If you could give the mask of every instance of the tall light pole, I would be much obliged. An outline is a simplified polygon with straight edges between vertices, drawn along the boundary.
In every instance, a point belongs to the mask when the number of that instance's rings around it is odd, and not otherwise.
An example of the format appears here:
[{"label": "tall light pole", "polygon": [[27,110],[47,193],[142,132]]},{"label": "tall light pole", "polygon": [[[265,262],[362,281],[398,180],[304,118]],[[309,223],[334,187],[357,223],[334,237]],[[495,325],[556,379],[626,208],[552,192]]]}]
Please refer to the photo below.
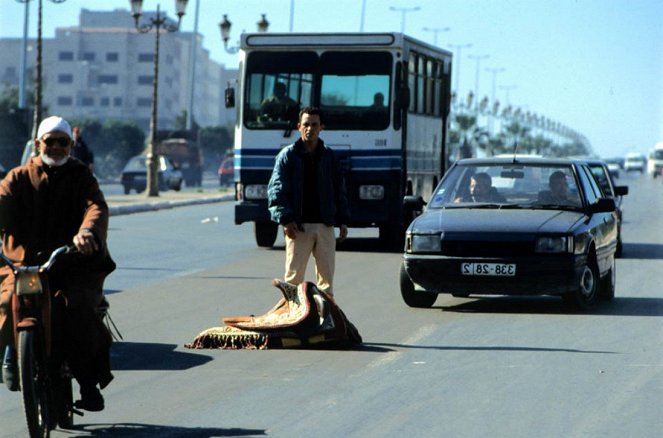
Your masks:
[{"label": "tall light pole", "polygon": [[492,75],[492,82],[491,101],[494,103],[496,100],[496,78],[497,74],[502,72],[505,71],[505,68],[485,68],[486,71],[491,73]]},{"label": "tall light pole", "polygon": [[489,58],[489,55],[469,55],[467,59],[474,59],[476,62],[475,83],[475,87],[474,92],[476,100],[476,104],[477,106],[480,100],[479,89],[479,84],[480,64],[481,60]]},{"label": "tall light pole", "polygon": [[506,93],[505,98],[505,104],[507,107],[510,103],[510,91],[515,89],[518,88],[517,85],[503,85],[505,86],[500,86],[498,87],[502,90],[505,90]]},{"label": "tall light pole", "polygon": [[448,45],[451,49],[456,49],[456,55],[453,61],[456,65],[455,86],[456,96],[460,96],[459,82],[460,76],[460,69],[462,49],[467,48],[473,47],[471,43],[466,44],[455,44],[457,45],[452,44]]},{"label": "tall light pole", "polygon": [[200,0],[196,0],[194,22],[194,27],[191,38],[191,46],[189,62],[190,62],[189,71],[189,78],[190,83],[189,86],[188,107],[186,121],[186,130],[192,130],[194,118],[193,117],[193,112],[195,88],[196,62],[197,58],[198,38],[198,24]]},{"label": "tall light pole", "polygon": [[143,0],[130,0],[132,15],[135,21],[135,27],[139,33],[146,33],[155,28],[155,45],[153,71],[153,84],[152,101],[150,125],[150,134],[148,142],[146,166],[147,168],[147,188],[146,192],[148,197],[154,197],[159,196],[158,181],[158,174],[159,160],[156,152],[157,122],[158,94],[159,53],[160,45],[160,35],[162,27],[165,32],[176,32],[179,28],[183,14],[184,15],[188,0],[176,0],[176,14],[178,18],[177,24],[170,23],[165,14],[162,16],[160,10],[160,4],[158,3],[155,17],[150,17],[149,22],[145,24],[140,24],[140,18],[142,14],[142,6]]},{"label": "tall light pole", "polygon": [[401,12],[401,33],[405,33],[405,29],[406,15],[409,12],[414,12],[420,10],[420,7],[416,6],[417,7],[405,8],[400,8],[392,6],[390,6],[390,10],[392,11]]},{"label": "tall light pole", "polygon": [[[491,104],[495,111],[490,111],[488,121],[488,130],[491,136],[492,136],[494,129],[494,120],[500,103],[496,99],[496,77],[498,73],[505,71],[505,68],[487,68],[484,69],[492,74],[492,83]],[[491,157],[492,153],[492,149],[489,141],[486,150],[486,155]]]},{"label": "tall light pole", "polygon": [[423,27],[422,30],[426,32],[432,32],[434,36],[433,40],[435,46],[438,46],[438,34],[441,32],[449,31],[450,29],[449,27],[439,28],[433,28]]},{"label": "tall light pole", "polygon": [[[42,118],[42,16],[43,2],[42,0],[38,0],[37,52],[37,56],[35,68],[36,70],[34,97],[35,100],[34,105],[32,134],[32,138],[36,138],[37,130]],[[49,0],[54,3],[62,3],[67,0]],[[16,0],[20,3],[26,3],[31,0]],[[26,19],[26,26],[27,24],[27,17]]]},{"label": "tall light pole", "polygon": [[[220,29],[224,46],[227,53],[232,54],[236,53],[239,49],[239,45],[231,47],[228,47],[228,42],[230,38],[230,34],[232,23],[228,18],[227,14],[223,14],[223,20],[219,24]],[[264,33],[268,31],[269,26],[269,22],[266,18],[266,14],[261,14],[261,20],[256,23],[258,32]]]}]

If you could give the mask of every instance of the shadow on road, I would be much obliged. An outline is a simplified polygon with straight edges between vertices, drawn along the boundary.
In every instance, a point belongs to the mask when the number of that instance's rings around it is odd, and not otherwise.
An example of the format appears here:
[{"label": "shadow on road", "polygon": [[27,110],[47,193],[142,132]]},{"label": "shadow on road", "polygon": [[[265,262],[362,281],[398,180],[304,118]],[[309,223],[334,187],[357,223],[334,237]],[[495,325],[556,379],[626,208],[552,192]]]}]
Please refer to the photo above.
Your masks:
[{"label": "shadow on road", "polygon": [[663,299],[659,298],[615,297],[611,302],[601,302],[595,309],[588,311],[574,311],[568,308],[559,297],[510,297],[500,296],[494,297],[479,298],[462,302],[457,305],[447,305],[434,307],[447,312],[474,313],[501,313],[510,314],[517,313],[540,314],[556,314],[581,315],[585,314],[615,316],[633,316],[654,317],[663,315]]},{"label": "shadow on road", "polygon": [[178,345],[172,344],[142,343],[136,342],[117,342],[113,344],[111,354],[113,370],[121,371],[134,370],[183,370],[199,366],[213,359],[202,355],[185,352],[175,351]]},{"label": "shadow on road", "polygon": [[555,348],[516,346],[501,346],[497,345],[485,346],[447,346],[425,345],[392,344],[390,343],[370,343],[366,345],[377,347],[393,347],[395,350],[400,348],[449,351],[453,350],[466,351],[521,351],[544,352],[562,352],[579,353],[602,354],[616,354],[616,352],[606,351],[585,350],[562,348]]},{"label": "shadow on road", "polygon": [[623,248],[622,259],[645,259],[652,260],[663,259],[663,245],[659,244],[633,243],[624,243]]},{"label": "shadow on road", "polygon": [[223,428],[212,428],[206,427],[192,428],[144,424],[136,423],[121,423],[119,424],[83,424],[67,430],[69,437],[118,437],[127,438],[160,437],[197,438],[224,437],[251,437],[266,436],[266,431],[261,429]]}]

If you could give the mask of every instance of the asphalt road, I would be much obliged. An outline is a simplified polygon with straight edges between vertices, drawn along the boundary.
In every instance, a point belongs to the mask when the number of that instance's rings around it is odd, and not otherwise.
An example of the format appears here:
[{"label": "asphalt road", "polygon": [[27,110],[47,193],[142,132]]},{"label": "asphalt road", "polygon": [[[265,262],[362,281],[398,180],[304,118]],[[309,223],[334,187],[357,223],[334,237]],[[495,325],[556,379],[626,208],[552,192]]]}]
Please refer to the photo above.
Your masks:
[{"label": "asphalt road", "polygon": [[[273,250],[255,248],[251,225],[234,226],[232,202],[112,217],[109,245],[119,267],[105,283],[113,317],[125,338],[112,347],[116,380],[105,391],[107,410],[75,419],[77,430],[53,432],[54,437],[402,437],[658,437],[663,429],[661,398],[663,387],[663,298],[660,286],[663,258],[663,182],[630,175],[619,180],[629,184],[631,192],[625,200],[624,257],[617,262],[616,299],[589,313],[569,313],[559,299],[548,297],[521,298],[497,297],[460,299],[441,295],[432,309],[410,309],[401,302],[397,279],[400,254],[378,252],[376,231],[350,229],[350,241],[338,255],[335,291],[338,303],[361,332],[366,344],[355,350],[269,350],[265,351],[191,350],[182,347],[204,329],[221,324],[221,317],[264,313],[279,297],[269,280],[282,274],[284,256],[281,237]],[[25,436],[19,394],[0,389],[0,437]]]}]

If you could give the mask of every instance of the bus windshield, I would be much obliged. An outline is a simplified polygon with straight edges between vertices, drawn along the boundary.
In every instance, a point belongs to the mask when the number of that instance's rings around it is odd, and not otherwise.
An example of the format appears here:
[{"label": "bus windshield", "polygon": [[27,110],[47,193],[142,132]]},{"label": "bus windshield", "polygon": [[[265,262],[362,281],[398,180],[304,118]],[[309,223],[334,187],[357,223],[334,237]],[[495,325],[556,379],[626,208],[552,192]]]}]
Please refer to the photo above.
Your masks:
[{"label": "bus windshield", "polygon": [[250,129],[287,129],[296,126],[299,109],[313,105],[319,106],[323,111],[325,128],[329,130],[384,130],[389,126],[392,55],[387,52],[351,52],[329,51],[318,54],[311,51],[265,52],[255,51],[247,56],[247,79],[245,104],[243,110],[245,126]]}]

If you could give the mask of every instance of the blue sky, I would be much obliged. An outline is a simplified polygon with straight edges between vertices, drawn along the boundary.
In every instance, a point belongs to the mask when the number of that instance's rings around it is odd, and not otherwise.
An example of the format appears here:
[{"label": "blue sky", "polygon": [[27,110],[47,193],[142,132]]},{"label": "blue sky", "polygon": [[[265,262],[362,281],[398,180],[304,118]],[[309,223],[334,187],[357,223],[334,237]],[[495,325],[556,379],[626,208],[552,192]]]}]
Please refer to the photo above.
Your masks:
[{"label": "blue sky", "polygon": [[[596,152],[603,156],[619,156],[631,150],[646,152],[658,141],[663,141],[663,1],[656,0],[190,0],[183,22],[183,31],[193,31],[196,2],[200,7],[198,31],[205,36],[204,43],[214,60],[233,68],[237,63],[237,55],[226,54],[222,46],[218,24],[226,13],[233,24],[231,42],[236,41],[241,30],[254,31],[262,13],[266,14],[272,32],[288,32],[291,28],[296,32],[355,32],[363,28],[367,32],[400,31],[405,17],[405,33],[426,41],[457,52],[449,46],[473,44],[461,50],[459,83],[460,95],[464,96],[476,87],[477,63],[479,67],[479,95],[492,97],[495,76],[495,96],[503,105],[508,98],[509,103],[560,122],[585,135]],[[44,0],[44,36],[54,36],[53,28],[76,25],[81,7],[98,10],[129,9],[129,0],[67,0],[60,5]],[[0,0],[3,10],[0,20],[0,37],[22,37],[24,6],[15,0]],[[144,10],[154,10],[159,2],[161,9],[173,15],[175,0],[144,0]],[[30,3],[30,35],[36,35],[36,0]],[[485,69],[505,69],[497,73]]]}]

